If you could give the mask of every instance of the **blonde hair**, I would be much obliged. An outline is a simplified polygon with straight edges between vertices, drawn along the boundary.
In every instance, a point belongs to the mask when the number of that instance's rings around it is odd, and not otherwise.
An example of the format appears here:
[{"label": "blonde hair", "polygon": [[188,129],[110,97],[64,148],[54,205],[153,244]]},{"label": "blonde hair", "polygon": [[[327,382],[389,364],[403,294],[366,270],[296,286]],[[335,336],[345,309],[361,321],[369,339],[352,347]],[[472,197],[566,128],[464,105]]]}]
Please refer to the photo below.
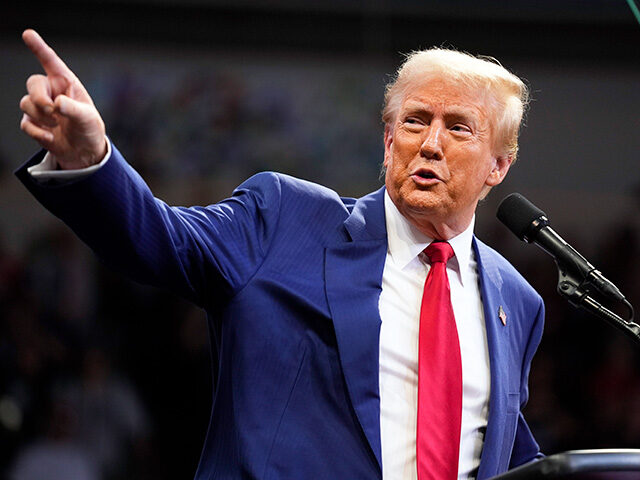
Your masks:
[{"label": "blonde hair", "polygon": [[492,128],[495,134],[496,143],[495,147],[500,155],[510,155],[515,162],[518,150],[518,136],[523,117],[529,98],[528,88],[521,79],[507,70],[496,60],[490,57],[475,57],[469,54],[447,49],[434,48],[410,53],[398,70],[395,77],[386,87],[382,120],[387,126],[392,126],[407,90],[413,84],[430,77],[437,77],[452,81],[470,89],[476,89],[489,94],[491,108]]}]

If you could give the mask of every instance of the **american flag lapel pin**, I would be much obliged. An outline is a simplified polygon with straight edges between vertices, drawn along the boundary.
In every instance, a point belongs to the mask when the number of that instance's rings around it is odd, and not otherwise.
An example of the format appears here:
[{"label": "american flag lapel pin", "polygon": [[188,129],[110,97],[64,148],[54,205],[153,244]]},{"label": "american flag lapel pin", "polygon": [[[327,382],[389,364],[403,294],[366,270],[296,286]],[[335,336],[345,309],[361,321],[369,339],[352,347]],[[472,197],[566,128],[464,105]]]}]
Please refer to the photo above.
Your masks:
[{"label": "american flag lapel pin", "polygon": [[507,316],[501,304],[499,307],[498,314],[498,316],[500,319],[503,325],[506,326]]}]

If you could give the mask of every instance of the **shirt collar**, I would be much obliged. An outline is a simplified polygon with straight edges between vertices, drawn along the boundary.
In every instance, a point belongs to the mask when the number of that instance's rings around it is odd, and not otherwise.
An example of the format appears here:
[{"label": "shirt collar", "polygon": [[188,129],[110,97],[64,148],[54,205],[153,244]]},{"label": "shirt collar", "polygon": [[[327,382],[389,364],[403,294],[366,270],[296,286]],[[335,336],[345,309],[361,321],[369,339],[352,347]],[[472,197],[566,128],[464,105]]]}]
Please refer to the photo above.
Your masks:
[{"label": "shirt collar", "polygon": [[[434,240],[419,230],[401,214],[385,189],[384,200],[389,255],[402,270],[427,247]],[[472,248],[473,232],[475,221],[475,214],[469,225],[462,233],[448,240],[455,254],[454,258],[450,261],[448,266],[456,270],[463,285],[468,281],[468,276],[473,273],[470,271],[473,253]]]}]

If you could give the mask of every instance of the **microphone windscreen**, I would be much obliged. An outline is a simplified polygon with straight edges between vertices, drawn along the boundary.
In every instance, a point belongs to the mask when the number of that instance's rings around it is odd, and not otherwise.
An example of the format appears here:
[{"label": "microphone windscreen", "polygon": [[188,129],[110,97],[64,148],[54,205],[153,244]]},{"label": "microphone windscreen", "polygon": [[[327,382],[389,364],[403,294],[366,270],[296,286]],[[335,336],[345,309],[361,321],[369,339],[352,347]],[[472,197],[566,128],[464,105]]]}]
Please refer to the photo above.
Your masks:
[{"label": "microphone windscreen", "polygon": [[518,193],[512,193],[503,199],[498,208],[497,213],[497,218],[511,230],[521,240],[526,241],[526,236],[534,221],[542,216],[546,217],[546,214],[522,195]]}]

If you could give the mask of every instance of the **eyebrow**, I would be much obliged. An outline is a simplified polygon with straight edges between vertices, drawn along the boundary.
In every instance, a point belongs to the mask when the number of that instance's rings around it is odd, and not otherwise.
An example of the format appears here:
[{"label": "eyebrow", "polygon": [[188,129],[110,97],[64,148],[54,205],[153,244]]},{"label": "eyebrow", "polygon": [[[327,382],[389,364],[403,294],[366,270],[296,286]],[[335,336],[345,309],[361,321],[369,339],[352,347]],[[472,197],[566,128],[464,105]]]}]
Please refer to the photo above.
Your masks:
[{"label": "eyebrow", "polygon": [[[479,118],[477,112],[473,109],[466,108],[458,105],[451,105],[446,108],[445,114],[445,118],[453,120],[457,119],[478,122]],[[431,113],[434,109],[430,104],[417,101],[407,101],[403,110],[405,114],[413,114],[426,112],[427,113]]]}]

